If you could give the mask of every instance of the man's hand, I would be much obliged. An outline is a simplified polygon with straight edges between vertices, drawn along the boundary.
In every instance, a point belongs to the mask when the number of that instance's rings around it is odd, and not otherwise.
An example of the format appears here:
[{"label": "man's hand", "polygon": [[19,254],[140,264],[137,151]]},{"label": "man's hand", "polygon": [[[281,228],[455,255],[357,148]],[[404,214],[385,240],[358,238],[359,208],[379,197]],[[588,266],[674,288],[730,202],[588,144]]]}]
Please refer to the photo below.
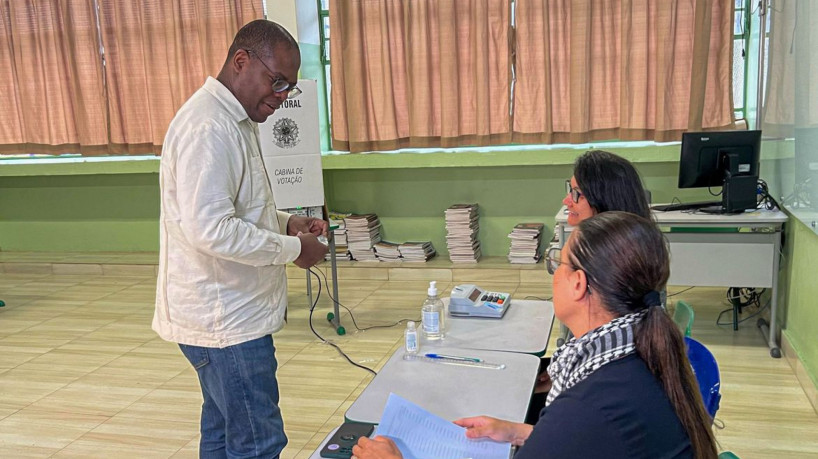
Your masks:
[{"label": "man's hand", "polygon": [[328,247],[319,241],[315,235],[310,233],[297,233],[296,236],[301,240],[301,251],[298,257],[293,261],[297,266],[304,269],[308,269],[323,259],[328,252]]},{"label": "man's hand", "polygon": [[533,426],[527,424],[510,422],[486,416],[478,416],[476,417],[464,418],[453,421],[455,424],[466,428],[466,436],[471,439],[488,438],[500,442],[509,442],[517,446],[522,445],[532,432]]},{"label": "man's hand", "polygon": [[306,217],[293,215],[289,217],[287,224],[287,235],[292,236],[297,236],[300,232],[305,234],[309,233],[318,236],[322,235],[327,236],[327,233],[329,226],[326,221],[312,217]]},{"label": "man's hand", "polygon": [[357,459],[403,459],[400,451],[392,440],[386,437],[380,436],[376,436],[373,440],[366,437],[360,437],[357,444],[352,448],[353,457]]}]

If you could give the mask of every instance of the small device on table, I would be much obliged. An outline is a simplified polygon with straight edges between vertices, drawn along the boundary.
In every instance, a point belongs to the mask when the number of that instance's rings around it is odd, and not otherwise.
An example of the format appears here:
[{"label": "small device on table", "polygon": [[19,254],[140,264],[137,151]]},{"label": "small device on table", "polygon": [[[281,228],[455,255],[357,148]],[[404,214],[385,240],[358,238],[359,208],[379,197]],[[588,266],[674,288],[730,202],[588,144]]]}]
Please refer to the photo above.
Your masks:
[{"label": "small device on table", "polygon": [[338,429],[327,442],[321,451],[320,456],[325,458],[348,459],[352,457],[352,448],[358,441],[359,437],[367,437],[373,432],[374,426],[373,424],[353,422],[348,421],[341,425]]},{"label": "small device on table", "polygon": [[458,317],[475,317],[502,318],[510,306],[512,296],[508,293],[486,291],[472,284],[464,284],[454,287],[450,295],[449,314]]}]

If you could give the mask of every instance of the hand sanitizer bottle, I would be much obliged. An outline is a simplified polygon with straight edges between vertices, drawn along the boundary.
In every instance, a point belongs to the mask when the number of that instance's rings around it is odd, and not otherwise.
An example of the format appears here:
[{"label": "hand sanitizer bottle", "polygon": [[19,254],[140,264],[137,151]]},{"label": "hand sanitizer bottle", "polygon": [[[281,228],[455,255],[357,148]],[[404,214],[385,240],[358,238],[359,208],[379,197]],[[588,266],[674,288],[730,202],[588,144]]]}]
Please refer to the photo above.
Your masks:
[{"label": "hand sanitizer bottle", "polygon": [[438,295],[435,281],[431,281],[427,292],[428,296],[424,302],[422,308],[422,328],[424,336],[428,340],[437,340],[443,338],[445,330],[445,325],[444,306]]},{"label": "hand sanitizer bottle", "polygon": [[419,352],[419,347],[418,330],[416,329],[416,325],[414,321],[407,321],[407,327],[405,331],[405,353],[408,355],[415,355]]}]

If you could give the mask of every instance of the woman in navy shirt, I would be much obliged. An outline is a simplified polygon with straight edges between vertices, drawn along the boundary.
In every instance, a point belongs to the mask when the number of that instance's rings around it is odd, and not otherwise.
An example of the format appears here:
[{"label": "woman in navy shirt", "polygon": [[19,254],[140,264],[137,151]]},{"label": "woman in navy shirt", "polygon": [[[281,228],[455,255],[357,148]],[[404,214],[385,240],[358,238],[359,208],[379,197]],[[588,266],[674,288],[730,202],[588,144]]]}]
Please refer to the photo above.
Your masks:
[{"label": "woman in navy shirt", "polygon": [[[709,417],[705,409],[685,351],[683,337],[661,305],[659,292],[665,285],[669,275],[668,246],[661,232],[651,220],[629,213],[612,211],[598,214],[579,223],[558,257],[546,259],[548,270],[553,273],[554,308],[556,317],[568,326],[575,337],[556,351],[548,368],[552,386],[539,419],[535,425],[511,422],[483,416],[456,420],[456,424],[465,427],[468,438],[487,438],[520,446],[515,459],[550,458],[716,458],[717,451]],[[357,459],[402,457],[395,444],[389,438],[377,437],[373,440],[362,438],[352,450]]]}]

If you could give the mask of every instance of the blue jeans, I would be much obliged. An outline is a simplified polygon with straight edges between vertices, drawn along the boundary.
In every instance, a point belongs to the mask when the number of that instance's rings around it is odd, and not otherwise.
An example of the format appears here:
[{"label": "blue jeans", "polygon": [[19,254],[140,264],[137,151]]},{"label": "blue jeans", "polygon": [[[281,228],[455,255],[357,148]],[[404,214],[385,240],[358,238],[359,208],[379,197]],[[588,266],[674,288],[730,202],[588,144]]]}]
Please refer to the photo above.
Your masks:
[{"label": "blue jeans", "polygon": [[197,371],[204,400],[202,407],[201,424],[200,458],[204,459],[229,458],[277,458],[287,443],[279,406],[279,391],[275,375],[277,364],[272,336],[268,335],[257,339],[220,349],[178,344],[183,353]]}]

